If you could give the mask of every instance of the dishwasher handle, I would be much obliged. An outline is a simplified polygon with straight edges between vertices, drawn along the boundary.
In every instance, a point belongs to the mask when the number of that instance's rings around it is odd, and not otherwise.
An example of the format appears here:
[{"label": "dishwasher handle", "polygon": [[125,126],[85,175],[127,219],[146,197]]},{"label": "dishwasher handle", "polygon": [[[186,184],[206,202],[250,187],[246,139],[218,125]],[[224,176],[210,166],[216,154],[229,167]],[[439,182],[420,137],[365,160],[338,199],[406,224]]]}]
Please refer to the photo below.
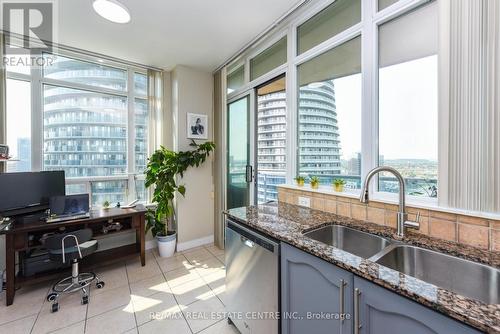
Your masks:
[{"label": "dishwasher handle", "polygon": [[272,253],[278,254],[279,250],[279,244],[263,236],[229,220],[227,222],[227,227],[236,233],[240,235],[240,239],[246,246],[254,249],[256,245],[260,246],[268,251]]}]

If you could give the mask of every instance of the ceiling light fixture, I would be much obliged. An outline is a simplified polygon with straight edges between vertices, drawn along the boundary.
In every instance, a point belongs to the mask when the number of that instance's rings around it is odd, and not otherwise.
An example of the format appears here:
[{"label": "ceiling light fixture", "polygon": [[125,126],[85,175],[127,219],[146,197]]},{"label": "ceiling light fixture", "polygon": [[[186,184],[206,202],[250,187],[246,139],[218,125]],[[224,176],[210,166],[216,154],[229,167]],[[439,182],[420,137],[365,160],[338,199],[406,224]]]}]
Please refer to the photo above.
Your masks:
[{"label": "ceiling light fixture", "polygon": [[93,5],[94,10],[102,17],[112,22],[117,23],[126,23],[130,22],[131,18],[129,10],[125,6],[119,2],[115,0],[94,0]]}]

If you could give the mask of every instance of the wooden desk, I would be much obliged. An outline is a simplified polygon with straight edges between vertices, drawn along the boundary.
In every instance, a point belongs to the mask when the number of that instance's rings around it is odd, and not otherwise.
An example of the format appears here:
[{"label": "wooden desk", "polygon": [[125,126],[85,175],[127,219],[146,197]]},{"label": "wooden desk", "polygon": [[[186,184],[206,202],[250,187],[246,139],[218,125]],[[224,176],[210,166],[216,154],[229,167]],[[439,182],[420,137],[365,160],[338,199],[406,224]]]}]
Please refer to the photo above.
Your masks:
[{"label": "wooden desk", "polygon": [[[57,275],[61,276],[61,270],[46,273],[38,274],[32,277],[26,277],[19,274],[16,278],[15,267],[15,255],[18,251],[21,259],[26,251],[43,246],[34,238],[30,238],[30,236],[40,236],[44,233],[59,231],[65,232],[78,229],[87,228],[93,229],[95,237],[99,234],[98,232],[103,225],[111,220],[121,222],[126,230],[136,230],[136,243],[95,253],[83,259],[82,264],[92,264],[96,262],[111,259],[117,259],[135,253],[140,253],[141,264],[145,267],[145,214],[147,210],[139,204],[136,208],[130,209],[111,208],[107,210],[92,211],[90,218],[79,219],[70,221],[49,223],[42,221],[27,222],[17,221],[12,221],[0,234],[6,234],[6,305],[12,305],[15,294],[15,290],[23,285],[53,278]],[[115,232],[109,232],[107,235],[111,236]]]}]

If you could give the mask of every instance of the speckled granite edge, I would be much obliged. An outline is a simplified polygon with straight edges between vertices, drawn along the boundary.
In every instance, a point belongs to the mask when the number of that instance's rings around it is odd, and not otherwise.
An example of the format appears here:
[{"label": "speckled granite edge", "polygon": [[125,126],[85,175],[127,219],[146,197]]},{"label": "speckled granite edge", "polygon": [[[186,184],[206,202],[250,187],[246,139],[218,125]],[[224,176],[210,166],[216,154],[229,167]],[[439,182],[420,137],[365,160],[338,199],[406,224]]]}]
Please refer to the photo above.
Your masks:
[{"label": "speckled granite edge", "polygon": [[239,208],[229,210],[225,213],[233,219],[281,241],[285,242],[336,265],[368,280],[476,328],[489,333],[500,333],[500,304],[489,305],[463,296],[380,265],[376,263],[306,237],[302,233],[322,226],[334,224],[341,225],[404,242],[408,244],[442,252],[447,254],[490,265],[498,268],[500,264],[500,252],[493,252],[429,237],[421,234],[409,232],[404,239],[398,238],[394,229],[326,212],[284,203],[271,202],[263,205]]}]

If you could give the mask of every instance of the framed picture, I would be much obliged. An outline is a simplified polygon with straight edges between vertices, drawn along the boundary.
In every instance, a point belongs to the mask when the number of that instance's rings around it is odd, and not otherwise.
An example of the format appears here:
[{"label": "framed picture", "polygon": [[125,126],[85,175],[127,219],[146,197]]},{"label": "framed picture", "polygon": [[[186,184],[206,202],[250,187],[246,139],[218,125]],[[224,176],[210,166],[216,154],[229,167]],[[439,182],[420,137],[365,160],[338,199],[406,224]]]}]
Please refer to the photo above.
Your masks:
[{"label": "framed picture", "polygon": [[208,139],[208,115],[188,113],[187,116],[187,138],[192,139]]},{"label": "framed picture", "polygon": [[0,145],[0,159],[8,159],[9,157],[9,147],[7,145],[1,144]]}]

